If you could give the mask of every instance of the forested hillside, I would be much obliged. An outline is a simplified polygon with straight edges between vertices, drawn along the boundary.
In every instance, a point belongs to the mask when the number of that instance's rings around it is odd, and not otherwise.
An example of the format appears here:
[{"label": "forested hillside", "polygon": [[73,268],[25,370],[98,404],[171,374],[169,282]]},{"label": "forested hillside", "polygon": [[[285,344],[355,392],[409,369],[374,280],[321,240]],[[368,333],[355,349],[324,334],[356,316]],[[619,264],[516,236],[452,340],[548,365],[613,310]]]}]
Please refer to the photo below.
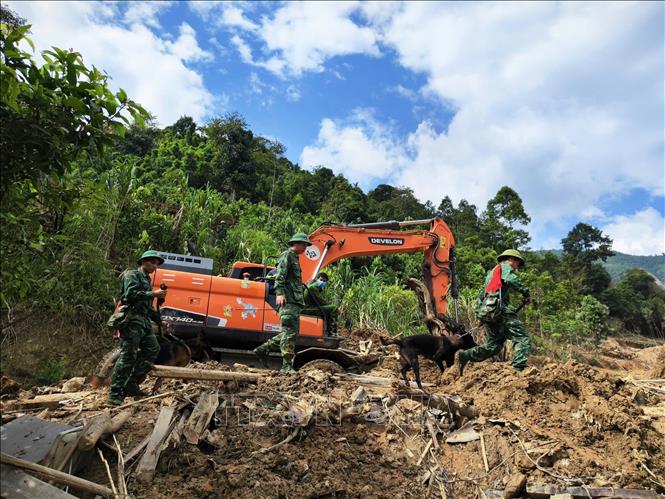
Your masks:
[{"label": "forested hillside", "polygon": [[665,254],[646,256],[640,256],[632,255],[616,252],[615,255],[607,259],[605,266],[613,280],[619,280],[625,271],[634,268],[640,268],[648,272],[657,278],[660,282],[665,282]]},{"label": "forested hillside", "polygon": [[[523,226],[530,221],[518,193],[506,185],[485,206],[477,207],[464,200],[454,203],[442,190],[439,204],[421,203],[409,188],[381,184],[366,193],[325,164],[309,172],[286,159],[281,143],[254,134],[241,115],[228,114],[200,124],[185,116],[163,129],[154,125],[148,113],[121,90],[113,94],[106,75],[96,68],[89,68],[77,53],[56,49],[44,53],[45,64],[22,43],[29,29],[3,10],[0,118],[2,122],[1,242],[3,342],[16,340],[16,328],[26,319],[38,315],[65,318],[101,337],[109,333],[102,326],[113,308],[119,273],[148,248],[177,252],[194,251],[215,259],[215,272],[223,272],[237,259],[267,263],[284,248],[288,237],[295,231],[310,232],[323,222],[344,223],[428,218],[439,214],[449,223],[457,240],[463,321],[473,322],[473,303],[485,274],[503,248],[529,249],[530,236]],[[570,344],[595,343],[605,335],[625,331],[663,337],[665,294],[644,271],[622,269],[622,278],[615,284],[599,260],[624,265],[629,256],[612,257],[611,241],[597,229],[581,222],[565,237],[561,255],[528,253],[524,277],[532,289],[533,304],[525,309],[526,320],[539,348],[555,350]],[[331,270],[334,296],[343,306],[343,315],[357,326],[381,327],[396,335],[421,330],[415,297],[402,286],[406,279],[420,273],[420,255],[343,261]]]}]

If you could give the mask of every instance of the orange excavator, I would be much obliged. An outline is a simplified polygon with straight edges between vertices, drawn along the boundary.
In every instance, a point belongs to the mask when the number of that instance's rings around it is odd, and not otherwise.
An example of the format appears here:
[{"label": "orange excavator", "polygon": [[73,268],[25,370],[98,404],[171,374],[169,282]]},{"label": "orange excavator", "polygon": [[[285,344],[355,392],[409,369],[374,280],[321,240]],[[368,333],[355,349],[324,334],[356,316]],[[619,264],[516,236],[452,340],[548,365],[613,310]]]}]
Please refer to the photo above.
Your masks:
[{"label": "orange excavator", "polygon": [[[213,260],[204,257],[159,252],[166,262],[154,273],[153,284],[155,289],[165,285],[170,290],[160,312],[171,333],[185,342],[203,337],[207,345],[225,361],[240,361],[251,364],[254,358],[250,351],[280,331],[280,323],[272,281],[265,276],[274,267],[248,262],[235,262],[226,276],[212,276]],[[311,245],[300,258],[304,283],[312,281],[323,268],[343,258],[423,252],[423,283],[426,288],[424,308],[440,319],[446,318],[449,293],[455,300],[455,320],[457,315],[456,305],[457,289],[455,273],[454,238],[449,228],[441,218],[423,220],[381,222],[353,225],[322,225],[310,235]],[[372,367],[372,360],[340,347],[341,338],[328,329],[322,317],[302,315],[294,362],[296,369],[323,361],[349,371],[363,371]],[[429,226],[425,229],[414,228],[423,225]]]}]

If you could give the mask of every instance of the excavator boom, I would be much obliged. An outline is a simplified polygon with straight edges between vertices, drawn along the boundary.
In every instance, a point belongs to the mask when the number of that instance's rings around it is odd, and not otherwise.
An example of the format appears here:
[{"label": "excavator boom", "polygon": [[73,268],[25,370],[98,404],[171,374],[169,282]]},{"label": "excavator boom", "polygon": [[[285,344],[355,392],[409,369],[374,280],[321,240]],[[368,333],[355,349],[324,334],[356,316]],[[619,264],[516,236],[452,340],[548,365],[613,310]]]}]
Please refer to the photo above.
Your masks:
[{"label": "excavator boom", "polygon": [[[300,258],[303,278],[306,282],[313,280],[321,269],[343,258],[423,252],[423,273],[424,283],[429,292],[431,301],[430,305],[437,315],[446,315],[448,293],[456,294],[454,270],[454,238],[449,228],[443,220],[437,217],[432,219],[400,222],[394,221],[352,225],[323,225],[310,235],[311,245]],[[427,224],[428,229],[402,229]]]}]

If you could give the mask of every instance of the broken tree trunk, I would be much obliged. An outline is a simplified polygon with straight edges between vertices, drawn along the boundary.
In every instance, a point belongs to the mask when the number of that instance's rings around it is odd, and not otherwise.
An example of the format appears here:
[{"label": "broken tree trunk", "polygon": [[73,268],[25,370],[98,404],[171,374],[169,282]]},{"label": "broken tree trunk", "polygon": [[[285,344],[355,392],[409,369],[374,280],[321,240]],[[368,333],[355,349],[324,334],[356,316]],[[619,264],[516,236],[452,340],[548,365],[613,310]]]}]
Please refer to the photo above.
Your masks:
[{"label": "broken tree trunk", "polygon": [[246,372],[237,372],[188,368],[155,365],[150,372],[149,375],[156,377],[203,380],[224,381],[234,380],[239,382],[254,383],[261,377],[259,374]]},{"label": "broken tree trunk", "polygon": [[78,444],[78,448],[83,451],[92,449],[103,435],[117,432],[122,426],[126,422],[130,419],[134,412],[133,408],[122,411],[111,419],[110,413],[106,411],[92,419],[86,424],[83,434],[80,439]]},{"label": "broken tree trunk", "polygon": [[201,436],[206,429],[219,404],[218,393],[209,393],[205,392],[200,395],[198,402],[184,428],[183,433],[187,442],[193,445],[197,445]]},{"label": "broken tree trunk", "polygon": [[107,497],[113,496],[113,491],[109,488],[84,479],[37,464],[26,461],[4,453],[0,453],[0,461],[6,464],[38,473],[55,481],[72,487],[80,490]]},{"label": "broken tree trunk", "polygon": [[169,434],[172,428],[171,424],[176,406],[170,406],[168,407],[163,407],[160,412],[153,431],[148,442],[145,452],[138,464],[136,471],[137,479],[143,482],[151,482],[154,477],[155,471],[159,458],[164,440]]},{"label": "broken tree trunk", "polygon": [[418,300],[421,319],[424,321],[432,335],[440,336],[444,335],[446,330],[445,325],[441,320],[437,318],[436,311],[434,308],[434,303],[431,295],[424,283],[419,280],[411,277],[407,282],[407,286],[413,290]]}]

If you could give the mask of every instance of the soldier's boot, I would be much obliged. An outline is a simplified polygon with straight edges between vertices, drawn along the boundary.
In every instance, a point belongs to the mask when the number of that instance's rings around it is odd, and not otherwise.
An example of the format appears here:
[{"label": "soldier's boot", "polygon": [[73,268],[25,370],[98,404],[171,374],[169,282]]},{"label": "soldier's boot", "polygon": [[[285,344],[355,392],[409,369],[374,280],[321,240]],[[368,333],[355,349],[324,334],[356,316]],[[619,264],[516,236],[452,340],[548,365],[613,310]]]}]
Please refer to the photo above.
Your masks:
[{"label": "soldier's boot", "polygon": [[280,368],[280,373],[289,374],[295,374],[296,372],[293,366],[293,357],[291,356],[287,355],[283,356],[283,362],[281,370]]},{"label": "soldier's boot", "polygon": [[268,354],[265,350],[260,347],[256,347],[253,351],[254,354],[257,358],[262,367],[267,369],[268,368],[267,357],[268,359]]},{"label": "soldier's boot", "polygon": [[462,350],[458,350],[455,355],[455,364],[457,367],[458,373],[460,377],[462,377],[466,365],[469,361],[464,355],[464,351]]},{"label": "soldier's boot", "polygon": [[121,392],[115,391],[111,390],[113,391],[109,391],[109,395],[108,400],[109,404],[116,406],[119,406],[123,404],[124,400],[124,394]]},{"label": "soldier's boot", "polygon": [[148,393],[142,390],[139,385],[135,382],[130,381],[127,384],[124,391],[125,395],[138,398],[142,398],[148,396]]}]

